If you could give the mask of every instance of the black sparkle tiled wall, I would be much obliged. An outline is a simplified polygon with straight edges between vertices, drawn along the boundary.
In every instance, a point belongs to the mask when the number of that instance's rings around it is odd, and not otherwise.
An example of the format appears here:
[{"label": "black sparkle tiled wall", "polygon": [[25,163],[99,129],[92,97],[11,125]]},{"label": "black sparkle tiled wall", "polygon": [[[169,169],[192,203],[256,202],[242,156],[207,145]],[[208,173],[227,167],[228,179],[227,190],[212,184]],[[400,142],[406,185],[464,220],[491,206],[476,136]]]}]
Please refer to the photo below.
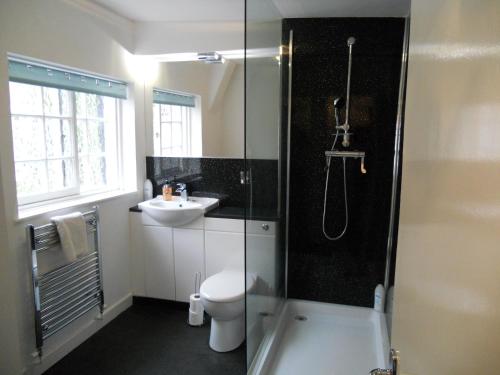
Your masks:
[{"label": "black sparkle tiled wall", "polygon": [[[283,43],[288,45],[289,31],[293,29],[293,47],[292,110],[290,154],[290,170],[288,276],[288,297],[359,306],[372,306],[374,289],[378,283],[384,282],[394,151],[395,132],[404,30],[404,18],[323,18],[319,19],[288,19],[283,22]],[[326,177],[324,151],[330,149],[334,138],[335,126],[333,103],[334,98],[346,95],[348,56],[347,40],[351,35],[357,39],[353,49],[350,124],[354,133],[349,150],[365,151],[367,174],[360,174],[360,160],[348,160],[346,168],[349,212],[349,226],[346,234],[342,239],[332,242],[325,239],[322,232],[323,197]],[[341,159],[332,161],[327,210],[327,230],[330,235],[338,234],[343,228],[345,217],[344,212],[342,163]],[[283,63],[283,86],[287,85],[287,64]],[[286,137],[285,123],[281,136]],[[286,107],[283,107],[283,118],[286,118]],[[338,141],[336,149],[343,149]]]},{"label": "black sparkle tiled wall", "polygon": [[[201,196],[209,196],[213,195],[219,197],[222,205],[245,208],[245,192],[244,187],[241,183],[241,172],[245,170],[245,159],[229,158],[211,158],[205,157],[201,158],[187,157],[159,157],[147,156],[146,161],[147,176],[153,183],[156,194],[161,194],[161,187],[167,180],[172,181],[183,182],[187,184],[189,194]],[[278,164],[277,160],[252,159],[247,161],[247,168],[252,170],[251,178],[260,183],[251,183],[252,189],[248,191],[249,197],[253,202],[253,207],[271,210],[275,210],[277,206],[277,198],[274,193],[274,189],[266,188],[270,186],[276,186],[278,178],[277,172]]]}]

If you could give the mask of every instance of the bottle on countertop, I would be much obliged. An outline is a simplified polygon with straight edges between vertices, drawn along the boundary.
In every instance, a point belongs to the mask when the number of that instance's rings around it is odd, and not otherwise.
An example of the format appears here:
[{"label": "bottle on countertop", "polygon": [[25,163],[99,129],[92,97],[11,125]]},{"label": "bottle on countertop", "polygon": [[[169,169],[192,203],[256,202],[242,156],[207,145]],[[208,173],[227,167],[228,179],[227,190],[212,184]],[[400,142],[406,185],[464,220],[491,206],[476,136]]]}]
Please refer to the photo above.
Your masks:
[{"label": "bottle on countertop", "polygon": [[384,312],[385,300],[385,289],[383,285],[379,283],[375,289],[374,298],[374,309],[375,311],[383,313]]},{"label": "bottle on countertop", "polygon": [[172,185],[171,183],[167,181],[166,184],[163,185],[162,190],[163,200],[167,201],[171,201],[172,199]]}]

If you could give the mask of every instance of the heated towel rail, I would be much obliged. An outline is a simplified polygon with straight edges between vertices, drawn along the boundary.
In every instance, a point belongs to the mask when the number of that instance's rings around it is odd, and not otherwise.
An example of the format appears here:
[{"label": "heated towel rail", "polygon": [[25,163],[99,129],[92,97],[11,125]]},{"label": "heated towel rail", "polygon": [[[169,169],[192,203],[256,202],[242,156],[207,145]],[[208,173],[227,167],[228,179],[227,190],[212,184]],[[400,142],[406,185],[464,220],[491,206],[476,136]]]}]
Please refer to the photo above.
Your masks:
[{"label": "heated towel rail", "polygon": [[101,315],[103,313],[104,301],[102,282],[102,272],[99,241],[99,221],[98,206],[83,214],[86,224],[88,234],[93,237],[93,244],[88,252],[72,262],[40,275],[38,268],[38,255],[61,244],[55,224],[49,224],[38,227],[31,225],[26,226],[28,245],[32,261],[32,279],[34,298],[35,328],[36,342],[39,357],[41,358],[44,340],[57,332],[95,307],[99,307]]}]

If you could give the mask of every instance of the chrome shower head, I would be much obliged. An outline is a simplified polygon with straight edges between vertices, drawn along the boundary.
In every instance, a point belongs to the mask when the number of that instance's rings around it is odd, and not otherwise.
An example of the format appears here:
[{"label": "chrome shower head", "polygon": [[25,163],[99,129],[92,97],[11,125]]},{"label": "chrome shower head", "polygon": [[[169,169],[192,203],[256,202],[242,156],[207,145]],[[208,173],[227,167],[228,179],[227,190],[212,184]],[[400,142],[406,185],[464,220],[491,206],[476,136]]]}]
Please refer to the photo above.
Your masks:
[{"label": "chrome shower head", "polygon": [[337,109],[343,108],[345,106],[345,102],[344,98],[340,97],[336,97],[338,98],[335,98],[333,104],[334,104],[334,108]]},{"label": "chrome shower head", "polygon": [[353,38],[352,36],[348,38],[347,43],[348,46],[353,46],[351,45],[355,44],[356,40],[354,36]]}]

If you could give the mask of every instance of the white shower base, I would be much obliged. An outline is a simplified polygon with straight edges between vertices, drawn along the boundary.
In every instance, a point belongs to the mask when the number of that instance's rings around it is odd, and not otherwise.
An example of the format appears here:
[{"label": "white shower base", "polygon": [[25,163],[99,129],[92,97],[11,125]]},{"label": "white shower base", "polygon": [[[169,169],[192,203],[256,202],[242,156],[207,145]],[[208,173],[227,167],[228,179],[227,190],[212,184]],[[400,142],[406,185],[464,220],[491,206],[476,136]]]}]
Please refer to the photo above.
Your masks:
[{"label": "white shower base", "polygon": [[[261,375],[303,375],[308,374],[323,375],[365,375],[375,368],[388,368],[389,343],[384,315],[377,312],[370,308],[366,308],[297,300],[292,299],[287,301],[281,313],[280,320],[275,329],[262,344],[249,373]],[[298,320],[296,316],[304,316],[308,320]]]}]

